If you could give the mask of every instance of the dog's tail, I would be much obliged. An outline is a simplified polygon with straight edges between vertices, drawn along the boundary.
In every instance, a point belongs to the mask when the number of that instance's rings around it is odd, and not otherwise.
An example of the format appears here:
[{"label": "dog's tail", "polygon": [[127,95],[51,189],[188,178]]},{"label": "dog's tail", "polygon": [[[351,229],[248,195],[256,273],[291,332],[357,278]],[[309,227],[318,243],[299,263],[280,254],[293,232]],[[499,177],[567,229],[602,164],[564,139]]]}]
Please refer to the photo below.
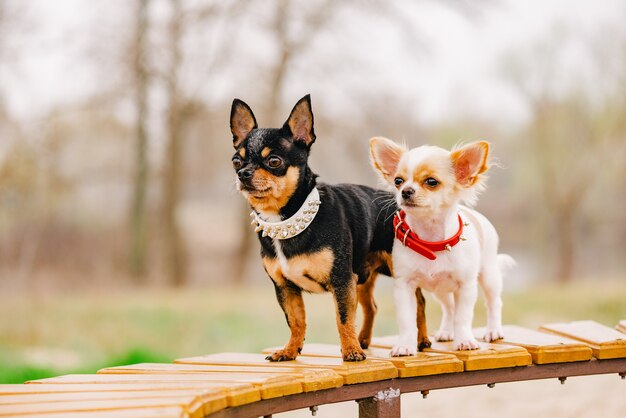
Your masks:
[{"label": "dog's tail", "polygon": [[511,255],[501,253],[497,255],[497,261],[498,267],[500,271],[503,276],[509,271],[513,269],[517,264],[513,257],[509,256]]}]

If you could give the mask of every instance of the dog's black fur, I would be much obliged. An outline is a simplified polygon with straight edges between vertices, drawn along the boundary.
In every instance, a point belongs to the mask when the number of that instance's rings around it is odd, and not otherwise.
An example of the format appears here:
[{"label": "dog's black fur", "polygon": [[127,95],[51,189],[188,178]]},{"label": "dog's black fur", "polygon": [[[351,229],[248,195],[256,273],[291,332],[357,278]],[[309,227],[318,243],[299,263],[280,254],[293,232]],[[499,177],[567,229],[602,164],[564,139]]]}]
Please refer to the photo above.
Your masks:
[{"label": "dog's black fur", "polygon": [[[264,266],[274,284],[278,301],[285,314],[292,336],[284,348],[269,356],[272,361],[291,360],[298,355],[304,342],[305,322],[301,291],[332,291],[336,304],[337,321],[344,360],[357,361],[366,359],[362,348],[369,346],[376,307],[372,294],[374,282],[378,273],[391,275],[390,255],[394,237],[392,219],[397,208],[393,194],[360,185],[349,184],[329,185],[319,182],[307,163],[311,147],[315,139],[310,98],[308,94],[297,103],[281,129],[260,129],[250,108],[242,101],[234,99],[231,112],[231,127],[235,152],[233,160],[239,190],[246,196],[253,209],[258,213],[287,219],[296,213],[314,187],[319,189],[321,203],[317,214],[307,229],[295,237],[277,241],[258,232]],[[364,324],[358,340],[354,330],[357,295],[364,312]],[[299,263],[298,277],[288,276],[278,258],[276,242],[290,266],[287,271],[293,275],[290,263]]]}]

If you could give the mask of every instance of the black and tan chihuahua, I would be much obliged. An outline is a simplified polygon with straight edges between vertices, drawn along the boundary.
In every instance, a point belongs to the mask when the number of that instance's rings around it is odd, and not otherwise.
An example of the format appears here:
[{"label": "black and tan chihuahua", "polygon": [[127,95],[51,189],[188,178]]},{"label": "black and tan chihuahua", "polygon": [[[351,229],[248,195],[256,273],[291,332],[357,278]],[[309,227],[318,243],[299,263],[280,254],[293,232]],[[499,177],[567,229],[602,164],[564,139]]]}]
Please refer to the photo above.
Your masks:
[{"label": "black and tan chihuahua", "polygon": [[[393,194],[365,186],[349,184],[329,185],[316,182],[316,176],[308,166],[309,151],[316,138],[310,96],[307,95],[297,102],[282,128],[259,128],[250,106],[235,98],[231,108],[230,124],[235,152],[232,161],[236,174],[237,188],[247,199],[253,210],[251,214],[261,245],[261,255],[265,270],[274,283],[277,299],[285,314],[292,335],[284,348],[266,357],[271,361],[285,361],[295,359],[303,347],[306,325],[302,291],[318,293],[328,291],[334,294],[337,322],[343,359],[347,361],[360,361],[366,358],[364,350],[370,343],[376,306],[373,296],[374,283],[379,272],[391,276],[392,270],[390,255],[394,238],[393,215],[397,209]],[[420,347],[429,346],[424,315],[424,300],[418,288],[418,316]],[[361,304],[364,315],[363,324],[358,339],[355,332],[355,320],[357,301]]]}]

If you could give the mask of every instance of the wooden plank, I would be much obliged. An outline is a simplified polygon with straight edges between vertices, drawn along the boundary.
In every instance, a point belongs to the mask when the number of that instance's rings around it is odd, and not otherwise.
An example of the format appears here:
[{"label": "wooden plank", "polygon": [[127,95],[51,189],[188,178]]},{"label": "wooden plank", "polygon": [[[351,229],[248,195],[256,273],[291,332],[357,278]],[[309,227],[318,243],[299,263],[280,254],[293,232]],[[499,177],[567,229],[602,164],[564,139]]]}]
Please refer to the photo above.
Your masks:
[{"label": "wooden plank", "polygon": [[616,327],[617,330],[623,333],[626,333],[626,320],[620,320],[617,326]]},{"label": "wooden plank", "polygon": [[594,357],[601,359],[621,358],[626,357],[626,336],[615,329],[605,326],[594,321],[576,321],[568,323],[557,323],[542,325],[540,329],[580,341],[588,345],[592,348]]},{"label": "wooden plank", "polygon": [[344,378],[344,384],[354,384],[389,379],[398,377],[398,371],[396,367],[389,362],[369,359],[359,362],[345,362],[339,358],[321,358],[300,356],[295,360],[285,362],[271,363],[265,359],[265,354],[235,353],[221,353],[175,360],[175,363],[184,364],[217,365],[236,365],[270,367],[289,367],[309,369],[332,369]]},{"label": "wooden plank", "polygon": [[77,412],[89,413],[97,411],[108,411],[138,409],[151,409],[165,407],[175,407],[182,408],[185,413],[191,418],[203,418],[205,414],[202,403],[198,397],[194,396],[188,396],[184,397],[175,397],[171,398],[167,397],[157,398],[113,400],[90,400],[64,401],[44,403],[36,403],[4,405],[0,408],[0,416],[31,415],[49,413],[54,413]]},{"label": "wooden plank", "polygon": [[226,395],[221,390],[213,389],[198,389],[194,390],[162,390],[140,391],[118,392],[69,392],[38,394],[30,394],[8,395],[0,396],[0,412],[5,405],[43,403],[76,401],[117,400],[132,399],[130,400],[161,398],[179,398],[198,397],[203,409],[204,414],[212,413],[227,407]]},{"label": "wooden plank", "polygon": [[[530,355],[524,348],[520,347],[501,344],[492,344],[479,341],[479,350],[463,350],[459,351],[455,350],[453,342],[436,342],[431,336],[432,347],[423,351],[428,352],[450,354],[454,355],[464,363],[464,370],[468,371],[525,366],[532,364],[532,359]],[[381,337],[373,338],[371,346],[390,349],[396,343],[398,336],[387,336]]]},{"label": "wooden plank", "polygon": [[[368,359],[371,359],[391,362],[398,370],[398,374],[400,378],[430,375],[435,374],[450,373],[463,371],[463,362],[457,359],[454,355],[434,353],[426,353],[420,352],[416,356],[396,357],[390,357],[390,349],[376,348],[365,349]],[[339,345],[323,344],[310,343],[304,345],[301,354],[302,356],[311,357],[320,357],[341,358],[341,349]],[[275,351],[278,347],[263,349],[263,353],[270,353]]]},{"label": "wooden plank", "polygon": [[[118,409],[106,411],[89,411],[88,417],[91,418],[187,418],[190,416],[185,412],[184,408],[176,407],[159,407],[155,408],[127,409]],[[45,413],[37,412],[36,416],[39,418],[84,418],[86,414],[85,411],[66,411],[68,412],[50,413]],[[16,416],[20,415],[12,415]]]},{"label": "wooden plank", "polygon": [[[503,328],[505,339],[493,343],[520,346],[527,350],[531,355],[534,364],[542,364],[581,361],[588,361],[593,357],[593,353],[590,347],[580,342],[557,335],[525,328],[513,325],[505,325]],[[481,338],[485,332],[485,328],[479,328],[474,330],[474,334],[477,338]]]},{"label": "wooden plank", "polygon": [[[169,388],[176,386],[188,386],[193,384],[200,385],[207,388],[219,388],[226,393],[229,406],[235,406],[257,401],[263,397],[262,384],[263,379],[257,379],[257,382],[241,380],[237,381],[212,380],[202,375],[109,375],[87,374],[78,374],[76,375],[68,375],[26,382],[29,384],[45,384],[49,386],[51,384],[60,384],[64,385],[75,384],[104,384],[129,385],[134,386],[139,385],[143,386],[147,385],[151,385],[162,388],[166,387]],[[296,382],[297,387],[301,392],[301,385]],[[283,382],[278,382],[279,387]]]},{"label": "wooden plank", "polygon": [[86,393],[97,392],[101,393],[114,392],[122,392],[131,394],[135,392],[162,391],[184,391],[193,390],[204,391],[214,389],[224,393],[229,407],[233,407],[261,400],[260,391],[249,383],[230,383],[226,386],[221,382],[173,382],[131,383],[99,383],[95,384],[83,383],[72,384],[46,383],[39,383],[35,384],[8,384],[0,385],[0,398],[4,396],[30,394],[78,393]]},{"label": "wooden plank", "polygon": [[155,398],[164,397],[180,397],[197,396],[201,397],[205,395],[210,396],[220,396],[225,399],[225,395],[219,391],[214,389],[201,390],[186,390],[182,391],[170,390],[139,391],[121,392],[65,392],[38,394],[22,394],[6,395],[0,396],[0,405],[14,404],[19,403],[44,403],[58,401],[91,400],[135,399]]},{"label": "wooden plank", "polygon": [[301,383],[304,392],[314,391],[339,387],[343,384],[343,379],[339,374],[332,370],[328,369],[308,369],[284,367],[260,367],[240,366],[206,365],[144,363],[139,364],[106,368],[98,371],[98,373],[107,374],[170,373],[184,374],[187,373],[204,373],[212,375],[228,373],[265,374],[271,373],[292,376],[296,377]]},{"label": "wooden plank", "polygon": [[302,384],[296,377],[284,375],[276,374],[228,373],[206,375],[201,373],[192,374],[192,372],[187,374],[101,374],[67,375],[58,377],[38,380],[39,382],[48,383],[95,383],[112,382],[116,383],[125,382],[131,382],[135,383],[152,381],[157,382],[172,382],[176,381],[183,382],[187,381],[218,382],[227,387],[229,383],[250,383],[259,390],[262,399],[267,399],[275,397],[280,397],[302,392]]},{"label": "wooden plank", "polygon": [[215,382],[199,381],[192,382],[178,381],[136,381],[121,382],[85,383],[67,384],[63,382],[40,383],[36,381],[28,382],[34,384],[16,385],[0,385],[0,395],[15,394],[38,393],[83,392],[99,391],[103,392],[110,391],[114,392],[119,391],[129,392],[136,391],[161,390],[182,390],[215,388],[223,392],[226,396],[228,406],[233,407],[255,402],[261,400],[260,390],[250,383]]}]

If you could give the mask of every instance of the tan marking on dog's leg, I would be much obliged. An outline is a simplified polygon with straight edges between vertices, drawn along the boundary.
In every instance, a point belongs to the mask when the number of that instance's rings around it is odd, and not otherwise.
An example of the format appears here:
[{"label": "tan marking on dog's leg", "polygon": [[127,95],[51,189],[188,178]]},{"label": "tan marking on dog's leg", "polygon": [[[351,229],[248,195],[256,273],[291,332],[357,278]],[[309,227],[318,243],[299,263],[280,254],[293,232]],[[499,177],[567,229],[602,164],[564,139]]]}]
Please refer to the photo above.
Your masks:
[{"label": "tan marking on dog's leg", "polygon": [[382,267],[386,267],[393,278],[393,266],[390,252],[381,251],[368,254],[366,261],[366,266],[368,277],[367,281],[363,284],[357,287],[358,299],[363,311],[364,316],[363,323],[359,336],[359,342],[362,348],[368,348],[371,340],[373,325],[377,310],[377,306],[374,297],[374,291],[375,285],[378,275],[378,270]]},{"label": "tan marking on dog's leg", "polygon": [[431,342],[428,337],[428,333],[427,326],[425,310],[426,306],[426,302],[421,290],[422,289],[418,287],[416,290],[417,308],[417,316],[418,338],[418,350],[423,352],[423,349],[431,347]]},{"label": "tan marking on dog's leg", "polygon": [[375,284],[378,274],[375,270],[372,270],[366,282],[357,286],[358,301],[361,306],[363,313],[363,323],[358,338],[360,346],[364,349],[368,348],[371,341],[372,331],[375,317],[377,310],[377,306],[374,299],[374,290]]},{"label": "tan marking on dog's leg", "polygon": [[341,289],[333,288],[334,297],[335,297],[337,325],[341,344],[341,349],[344,361],[361,361],[367,357],[361,348],[356,335],[355,326],[355,322],[357,302],[357,292],[356,290],[358,277],[354,273],[350,282],[345,284]]},{"label": "tan marking on dog's leg", "polygon": [[268,275],[276,285],[282,286],[285,281],[280,265],[277,259],[268,257],[262,257],[262,262],[265,270]]},{"label": "tan marking on dog's leg", "polygon": [[291,332],[290,338],[283,349],[277,351],[266,357],[267,360],[274,361],[286,361],[295,359],[301,351],[304,343],[306,328],[306,323],[305,308],[302,296],[301,289],[287,285],[285,286],[276,286],[276,292],[279,303],[285,314],[286,319]]}]

